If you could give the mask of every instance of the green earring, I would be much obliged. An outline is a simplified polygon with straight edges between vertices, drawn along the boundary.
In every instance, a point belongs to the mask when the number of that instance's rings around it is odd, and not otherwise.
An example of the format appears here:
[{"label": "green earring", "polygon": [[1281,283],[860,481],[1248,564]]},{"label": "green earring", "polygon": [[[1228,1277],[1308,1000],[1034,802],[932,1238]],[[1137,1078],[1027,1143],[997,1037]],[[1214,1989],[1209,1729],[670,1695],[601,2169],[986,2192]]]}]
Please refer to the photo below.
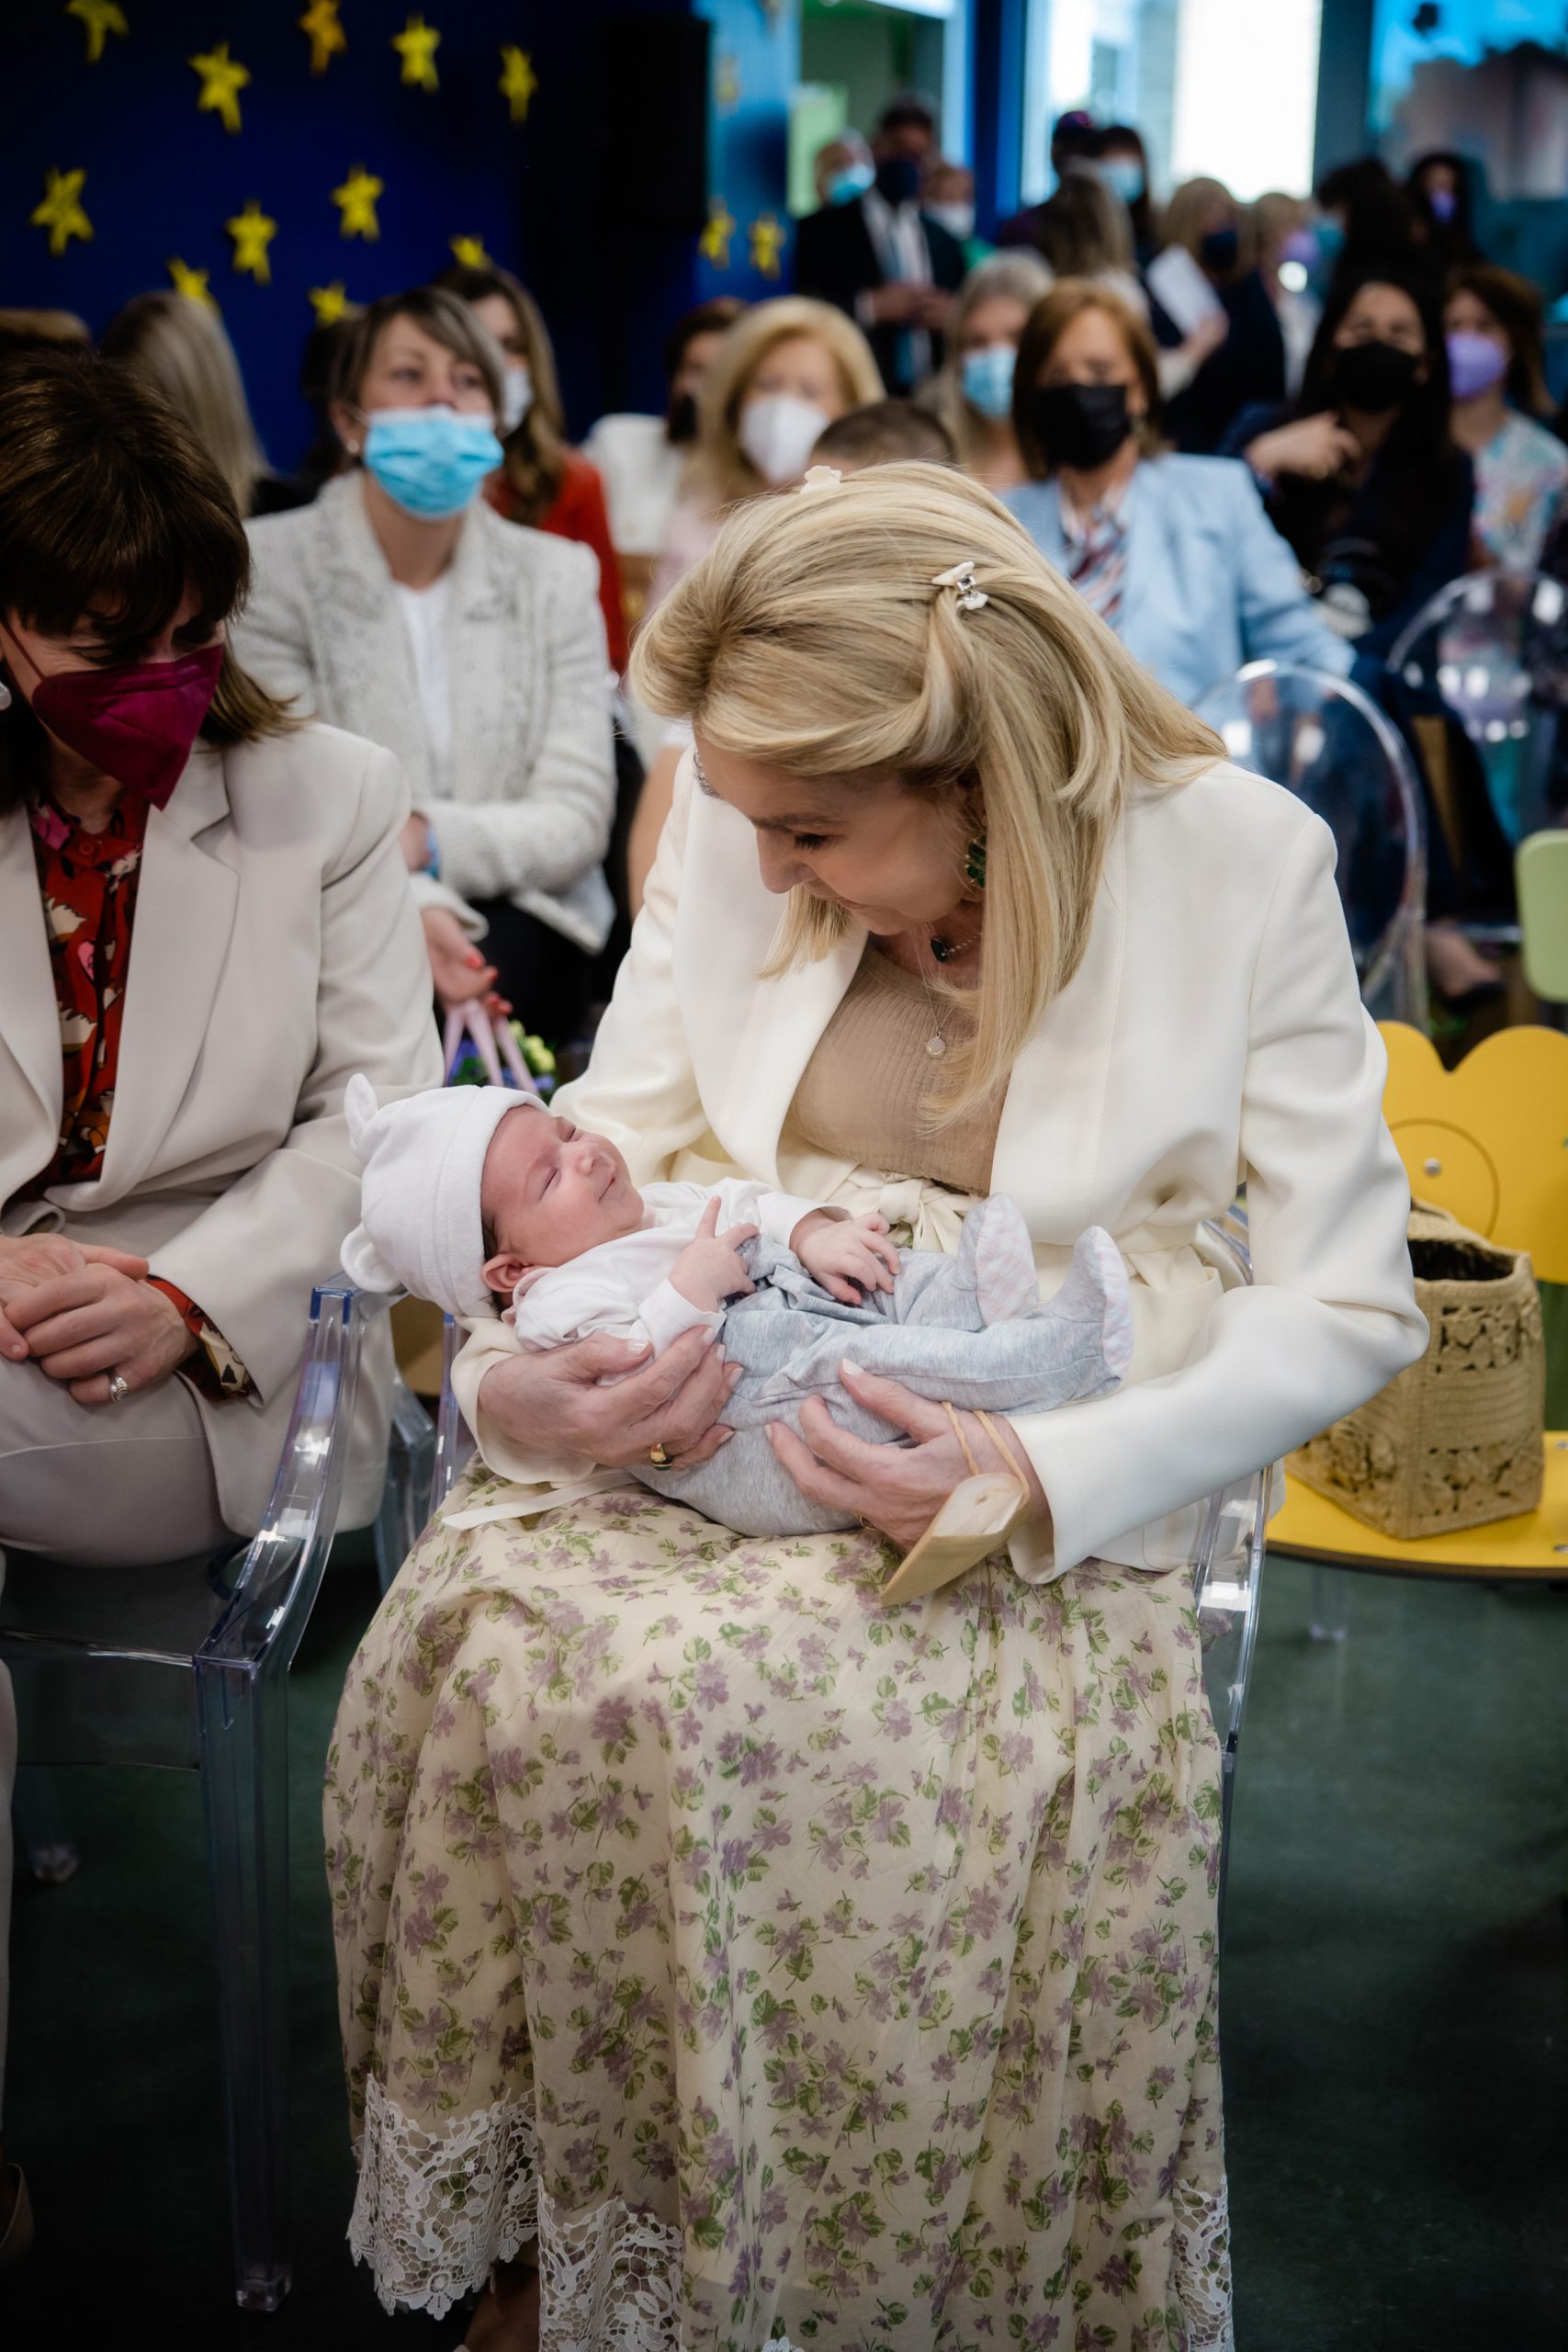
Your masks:
[{"label": "green earring", "polygon": [[972,840],[967,846],[964,868],[965,878],[972,887],[983,892],[987,886],[987,844],[984,836]]}]

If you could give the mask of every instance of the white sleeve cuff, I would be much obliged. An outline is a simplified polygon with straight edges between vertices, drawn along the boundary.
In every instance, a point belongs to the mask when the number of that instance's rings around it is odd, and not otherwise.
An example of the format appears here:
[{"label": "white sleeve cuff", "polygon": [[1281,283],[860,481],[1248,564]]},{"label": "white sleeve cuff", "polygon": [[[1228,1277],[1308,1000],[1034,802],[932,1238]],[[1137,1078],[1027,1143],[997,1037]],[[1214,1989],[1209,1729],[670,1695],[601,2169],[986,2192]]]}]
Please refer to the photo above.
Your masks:
[{"label": "white sleeve cuff", "polygon": [[716,1335],[723,1323],[722,1310],[704,1310],[680,1294],[668,1278],[654,1290],[641,1306],[639,1317],[656,1353],[661,1353],[686,1330],[702,1328]]},{"label": "white sleeve cuff", "polygon": [[794,1230],[807,1216],[824,1212],[837,1218],[844,1218],[849,1212],[821,1203],[777,1192],[763,1192],[757,1204],[756,1221],[761,1233],[781,1247],[789,1249]]},{"label": "white sleeve cuff", "polygon": [[441,908],[453,915],[469,939],[478,942],[487,936],[488,925],[484,918],[456,891],[430,873],[415,872],[409,876],[416,906],[422,913],[430,908]]}]

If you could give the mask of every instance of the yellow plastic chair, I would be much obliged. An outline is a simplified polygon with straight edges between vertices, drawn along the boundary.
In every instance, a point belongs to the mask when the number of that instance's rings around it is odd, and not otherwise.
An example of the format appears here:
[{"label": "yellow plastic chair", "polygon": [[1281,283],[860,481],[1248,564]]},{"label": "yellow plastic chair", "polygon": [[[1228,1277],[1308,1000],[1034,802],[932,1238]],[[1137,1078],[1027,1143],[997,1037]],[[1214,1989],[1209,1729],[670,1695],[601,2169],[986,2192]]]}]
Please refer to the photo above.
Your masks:
[{"label": "yellow plastic chair", "polygon": [[1568,1003],[1568,830],[1557,829],[1533,833],[1521,843],[1515,861],[1524,970],[1529,985],[1537,996],[1550,1003]]},{"label": "yellow plastic chair", "polygon": [[[1428,1038],[1406,1025],[1381,1023],[1390,1059],[1384,1110],[1416,1195],[1447,1209],[1468,1227],[1508,1248],[1529,1250],[1538,1279],[1568,1283],[1568,1035],[1540,1027],[1508,1028],[1485,1039],[1452,1071],[1445,1069]],[[1487,1580],[1568,1578],[1568,1432],[1547,1433],[1542,1503],[1534,1512],[1436,1537],[1404,1542],[1382,1534],[1288,1475],[1286,1505],[1269,1528],[1271,1547],[1332,1567]],[[1321,1576],[1314,1579],[1312,1631],[1320,1639],[1343,1637],[1349,1588],[1344,1578]]]}]

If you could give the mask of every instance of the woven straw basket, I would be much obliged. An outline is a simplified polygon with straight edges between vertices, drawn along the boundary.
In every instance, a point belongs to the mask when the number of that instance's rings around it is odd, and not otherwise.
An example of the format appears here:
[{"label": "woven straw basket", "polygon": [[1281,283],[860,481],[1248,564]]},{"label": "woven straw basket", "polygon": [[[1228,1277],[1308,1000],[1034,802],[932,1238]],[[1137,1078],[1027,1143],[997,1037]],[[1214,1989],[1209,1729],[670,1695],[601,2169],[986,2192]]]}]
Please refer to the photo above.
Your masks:
[{"label": "woven straw basket", "polygon": [[1432,1327],[1427,1352],[1375,1397],[1289,1457],[1293,1475],[1359,1519],[1398,1540],[1432,1536],[1527,1512],[1541,1499],[1544,1466],[1544,1350],[1540,1300],[1528,1254],[1502,1249],[1465,1228],[1444,1210],[1416,1202],[1408,1227],[1416,1299]]}]

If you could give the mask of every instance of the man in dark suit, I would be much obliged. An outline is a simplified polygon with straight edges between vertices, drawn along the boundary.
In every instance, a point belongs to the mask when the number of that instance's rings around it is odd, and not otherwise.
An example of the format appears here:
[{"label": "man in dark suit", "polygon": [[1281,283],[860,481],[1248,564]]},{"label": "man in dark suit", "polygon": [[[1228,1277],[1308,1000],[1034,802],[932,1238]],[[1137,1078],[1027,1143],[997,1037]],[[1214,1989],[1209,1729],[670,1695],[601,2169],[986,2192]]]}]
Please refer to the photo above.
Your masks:
[{"label": "man in dark suit", "polygon": [[866,332],[889,392],[907,395],[942,359],[942,334],[965,267],[962,247],[949,231],[919,208],[922,175],[937,154],[935,114],[924,100],[912,96],[895,100],[884,113],[871,148],[876,174],[873,187],[843,202],[827,204],[797,224],[795,279],[798,292],[829,301],[853,317]]}]

